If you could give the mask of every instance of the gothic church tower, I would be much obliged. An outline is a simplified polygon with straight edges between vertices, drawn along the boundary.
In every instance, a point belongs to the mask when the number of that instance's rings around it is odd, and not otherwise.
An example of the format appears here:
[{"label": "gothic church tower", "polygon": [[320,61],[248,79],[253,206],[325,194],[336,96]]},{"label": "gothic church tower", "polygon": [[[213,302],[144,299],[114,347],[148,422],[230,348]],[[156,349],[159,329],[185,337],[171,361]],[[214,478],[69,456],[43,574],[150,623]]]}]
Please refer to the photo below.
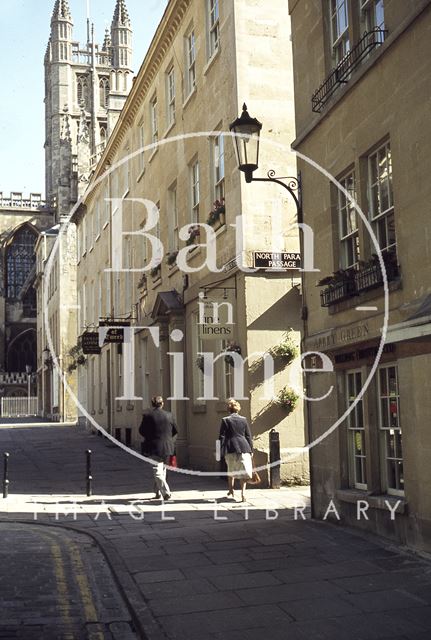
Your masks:
[{"label": "gothic church tower", "polygon": [[56,0],[51,19],[51,31],[45,56],[45,143],[46,197],[53,207],[57,221],[66,216],[87,185],[91,172],[102,152],[107,138],[114,128],[132,84],[132,30],[125,0],[116,0],[110,32],[106,30],[103,45],[95,44],[94,27],[87,20],[87,41],[84,46],[73,40],[73,20],[68,0]]}]

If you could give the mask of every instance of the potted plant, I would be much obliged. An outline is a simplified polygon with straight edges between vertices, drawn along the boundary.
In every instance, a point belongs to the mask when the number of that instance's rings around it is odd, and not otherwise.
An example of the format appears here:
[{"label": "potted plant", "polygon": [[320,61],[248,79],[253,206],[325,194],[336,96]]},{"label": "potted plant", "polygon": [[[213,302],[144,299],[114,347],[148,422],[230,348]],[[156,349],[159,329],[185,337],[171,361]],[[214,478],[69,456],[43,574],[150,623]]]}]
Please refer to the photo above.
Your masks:
[{"label": "potted plant", "polygon": [[159,264],[155,266],[150,270],[150,274],[151,276],[154,280],[161,276],[161,265],[159,262]]},{"label": "potted plant", "polygon": [[238,344],[233,341],[230,341],[223,351],[226,354],[224,359],[227,364],[231,366],[235,365],[234,359],[230,353],[233,352],[240,354],[241,354],[241,348]]},{"label": "potted plant", "polygon": [[225,223],[225,199],[221,197],[221,200],[217,200],[213,203],[213,207],[209,214],[206,223],[214,227],[218,221],[222,227]]},{"label": "potted plant", "polygon": [[178,254],[178,250],[170,252],[169,252],[166,257],[166,263],[171,267],[173,267],[176,263],[176,259]]},{"label": "potted plant", "polygon": [[195,239],[200,236],[200,229],[198,225],[194,225],[189,228],[189,236],[187,240],[186,241],[186,245],[189,246],[195,243]]},{"label": "potted plant", "polygon": [[201,353],[201,355],[198,355],[196,359],[196,365],[203,373],[204,371],[204,357]]},{"label": "potted plant", "polygon": [[292,388],[285,386],[280,391],[277,396],[277,403],[285,409],[288,415],[294,410],[299,400],[299,396]]},{"label": "potted plant", "polygon": [[143,289],[144,291],[147,287],[147,276],[144,272],[138,282],[138,286],[137,284],[138,289]]},{"label": "potted plant", "polygon": [[299,351],[298,347],[294,341],[287,332],[284,335],[283,341],[271,349],[273,355],[282,357],[289,362],[293,360],[299,355]]}]

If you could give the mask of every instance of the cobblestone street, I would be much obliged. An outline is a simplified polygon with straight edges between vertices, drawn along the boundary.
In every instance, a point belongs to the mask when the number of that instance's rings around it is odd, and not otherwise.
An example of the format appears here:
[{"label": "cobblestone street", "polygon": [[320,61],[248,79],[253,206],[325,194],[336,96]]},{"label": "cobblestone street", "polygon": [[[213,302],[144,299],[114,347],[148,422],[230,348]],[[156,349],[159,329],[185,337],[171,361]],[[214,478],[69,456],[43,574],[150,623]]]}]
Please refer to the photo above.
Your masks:
[{"label": "cobblestone street", "polygon": [[0,638],[11,638],[34,640],[41,638],[57,638],[67,640],[86,637],[90,640],[131,639],[136,637],[130,627],[130,616],[111,573],[94,541],[80,534],[31,525],[0,523],[2,545],[0,551],[1,574],[0,593],[2,605],[2,615],[0,625]]},{"label": "cobblestone street", "polygon": [[[2,501],[1,608],[0,638],[54,638],[125,639],[134,637],[132,630],[148,639],[195,640],[251,640],[260,638],[299,640],[372,640],[382,638],[394,640],[425,640],[431,636],[431,564],[425,559],[377,539],[326,523],[310,521],[307,488],[284,488],[279,491],[249,489],[247,504],[224,500],[224,480],[169,473],[174,498],[164,505],[152,498],[152,479],[148,465],[112,446],[99,437],[74,428],[49,426],[15,428],[4,425],[0,430],[0,453],[10,452],[10,497]],[[85,497],[85,449],[93,450],[94,496]],[[303,508],[304,521],[298,510],[296,521],[294,507]],[[125,598],[123,603],[115,582]]]}]

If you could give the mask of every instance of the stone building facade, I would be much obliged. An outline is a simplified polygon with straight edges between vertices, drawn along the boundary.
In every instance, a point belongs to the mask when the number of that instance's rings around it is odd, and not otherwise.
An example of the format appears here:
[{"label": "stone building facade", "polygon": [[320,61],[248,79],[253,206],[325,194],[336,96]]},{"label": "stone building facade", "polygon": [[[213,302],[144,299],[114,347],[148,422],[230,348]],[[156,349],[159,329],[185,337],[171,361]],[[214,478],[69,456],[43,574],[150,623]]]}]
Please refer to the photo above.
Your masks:
[{"label": "stone building facade", "polygon": [[[87,42],[83,45],[73,39],[73,19],[68,0],[56,0],[52,14],[50,36],[45,56],[45,145],[46,195],[54,210],[56,227],[38,246],[38,262],[40,269],[37,280],[39,325],[44,327],[38,347],[38,360],[39,412],[46,417],[69,420],[76,419],[76,404],[67,392],[68,385],[72,392],[76,392],[76,372],[74,365],[77,348],[76,319],[76,244],[75,227],[63,224],[88,185],[93,170],[115,125],[132,83],[132,33],[130,19],[124,0],[116,0],[111,28],[106,30],[103,45],[96,44],[94,26],[87,22]],[[51,353],[47,333],[56,344],[59,351]],[[52,255],[46,253],[47,248],[53,251]],[[50,273],[44,273],[48,264]]]},{"label": "stone building facade", "polygon": [[[229,127],[247,99],[251,111],[265,119],[260,164],[280,175],[296,175],[295,159],[288,154],[294,131],[290,22],[285,0],[272,1],[270,17],[264,0],[225,2],[214,0],[170,0],[122,112],[86,192],[83,207],[73,216],[77,227],[79,316],[78,331],[84,341],[98,333],[102,346],[99,354],[87,355],[85,364],[78,368],[79,398],[87,409],[86,420],[100,425],[120,440],[139,449],[138,424],[153,394],[162,394],[175,415],[180,428],[177,446],[180,464],[211,471],[220,468],[214,452],[220,421],[226,410],[226,398],[235,394],[233,362],[239,351],[242,358],[249,358],[244,371],[243,412],[251,422],[256,448],[255,463],[267,464],[269,431],[275,427],[280,433],[283,456],[282,474],[287,482],[307,482],[307,454],[291,451],[305,444],[302,401],[290,415],[273,400],[282,388],[290,384],[303,388],[298,366],[276,359],[273,394],[268,394],[263,385],[264,356],[288,337],[298,346],[301,337],[299,272],[288,273],[252,269],[254,251],[298,250],[298,231],[288,229],[297,213],[277,186],[264,183],[245,185],[237,169]],[[204,393],[203,352],[219,356],[215,366],[214,395]],[[132,326],[134,353],[124,344],[114,344],[115,324]],[[208,238],[215,240],[214,263],[209,267]],[[220,318],[215,319],[213,304],[220,305]],[[152,251],[155,237],[164,245]],[[126,387],[131,378],[135,388]]]},{"label": "stone building facade", "polygon": [[[33,286],[35,275],[35,262],[34,249],[40,233],[52,224],[52,214],[39,194],[31,194],[27,199],[19,192],[15,192],[6,197],[0,192],[0,397],[13,397],[28,396],[28,377],[26,366],[30,367],[32,377],[36,371],[36,300]],[[35,396],[35,385],[32,378],[30,392]]]},{"label": "stone building facade", "polygon": [[[304,221],[314,229],[318,274],[306,273],[304,304],[308,310],[305,340],[306,350],[322,352],[335,370],[323,372],[323,359],[318,353],[309,357],[308,396],[322,399],[307,406],[312,440],[324,437],[311,451],[312,492],[314,516],[323,517],[332,499],[343,521],[393,538],[420,549],[431,549],[431,483],[429,417],[431,410],[431,280],[429,204],[431,193],[429,153],[431,134],[429,113],[431,2],[422,0],[413,3],[400,0],[345,0],[309,3],[305,0],[289,0],[292,22],[297,136],[293,147],[303,155],[298,163],[303,175]],[[360,499],[367,510],[365,514],[357,513]],[[309,164],[305,155],[329,174]],[[396,511],[393,519],[389,507]]]}]

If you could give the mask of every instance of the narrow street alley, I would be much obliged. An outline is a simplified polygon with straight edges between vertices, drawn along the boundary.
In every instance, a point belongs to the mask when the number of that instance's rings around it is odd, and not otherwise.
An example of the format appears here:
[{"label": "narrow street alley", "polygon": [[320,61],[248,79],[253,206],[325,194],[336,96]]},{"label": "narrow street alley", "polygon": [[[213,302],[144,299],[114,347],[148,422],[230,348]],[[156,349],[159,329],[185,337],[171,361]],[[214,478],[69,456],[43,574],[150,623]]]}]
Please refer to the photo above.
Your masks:
[{"label": "narrow street alley", "polygon": [[[151,471],[146,464],[82,429],[49,425],[12,427],[5,424],[0,430],[0,453],[9,452],[10,494],[1,507],[2,562],[0,638],[122,640],[141,636],[149,639],[192,640],[252,640],[256,638],[316,640],[428,639],[431,628],[431,562],[383,541],[338,526],[310,520],[307,487],[249,490],[246,505],[225,499],[225,480],[169,473],[174,497],[167,504],[153,499]],[[93,450],[93,496],[85,496],[85,450]]]}]

